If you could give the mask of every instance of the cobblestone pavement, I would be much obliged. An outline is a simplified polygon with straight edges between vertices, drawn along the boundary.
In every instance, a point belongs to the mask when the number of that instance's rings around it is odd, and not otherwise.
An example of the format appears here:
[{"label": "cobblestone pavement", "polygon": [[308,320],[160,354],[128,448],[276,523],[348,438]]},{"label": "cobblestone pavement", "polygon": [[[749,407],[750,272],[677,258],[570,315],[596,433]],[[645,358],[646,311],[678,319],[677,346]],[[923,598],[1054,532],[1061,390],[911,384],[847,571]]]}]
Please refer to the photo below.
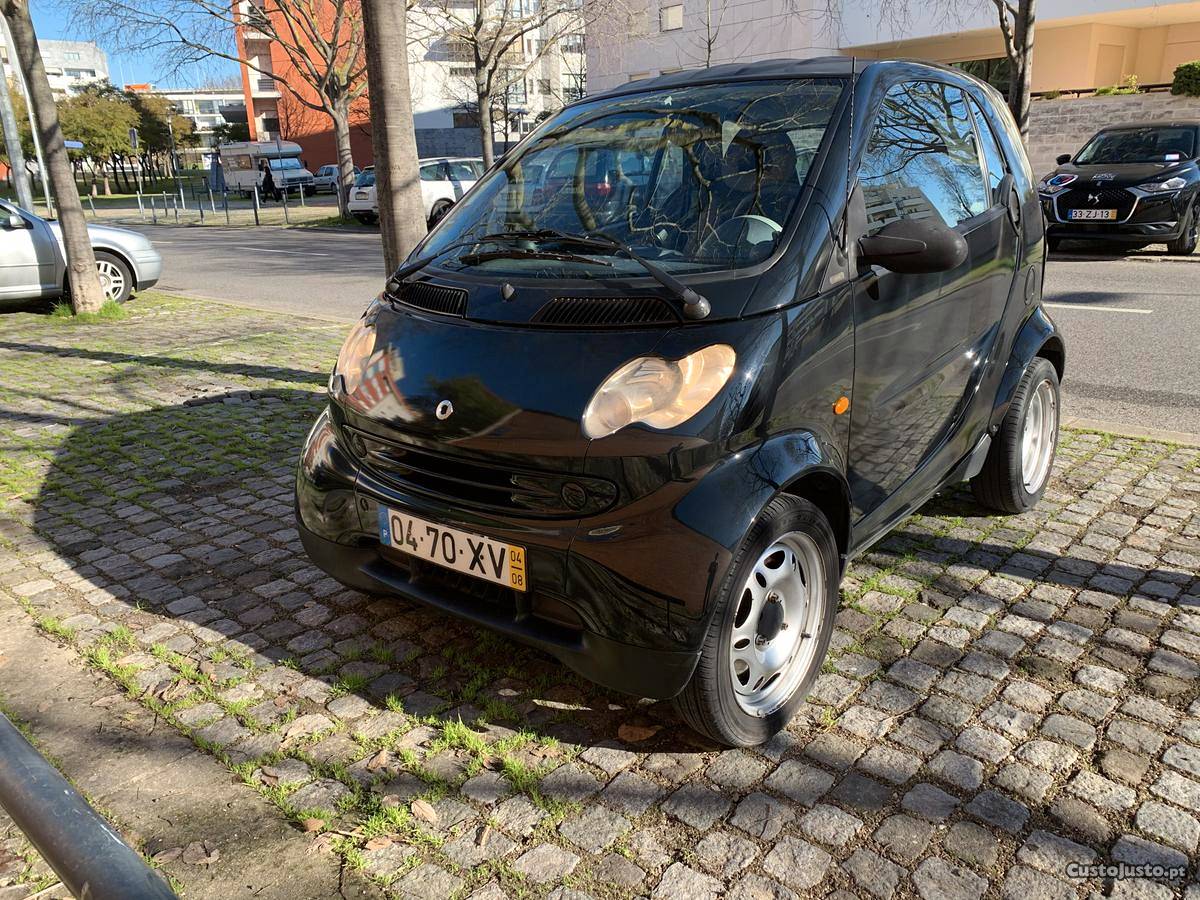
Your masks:
[{"label": "cobblestone pavement", "polygon": [[[23,314],[0,319],[0,605],[23,608],[38,627],[231,769],[237,792],[257,791],[316,850],[367,874],[395,896],[730,897],[1183,897],[1200,900],[1196,871],[1200,808],[1200,450],[1086,433],[1065,433],[1052,485],[1036,511],[1015,518],[979,518],[964,491],[946,492],[850,567],[831,657],[809,703],[785,733],[758,751],[717,751],[683,728],[669,708],[600,691],[536,652],[411,604],[349,592],[310,566],[299,547],[291,516],[292,467],[342,334],[339,326],[151,296],[137,301],[128,320],[87,327]],[[1069,877],[1076,863],[1184,867],[1177,878]],[[13,838],[0,836],[0,886],[35,877]],[[178,858],[162,861],[186,891],[196,869]],[[22,692],[0,669],[0,694]]]}]

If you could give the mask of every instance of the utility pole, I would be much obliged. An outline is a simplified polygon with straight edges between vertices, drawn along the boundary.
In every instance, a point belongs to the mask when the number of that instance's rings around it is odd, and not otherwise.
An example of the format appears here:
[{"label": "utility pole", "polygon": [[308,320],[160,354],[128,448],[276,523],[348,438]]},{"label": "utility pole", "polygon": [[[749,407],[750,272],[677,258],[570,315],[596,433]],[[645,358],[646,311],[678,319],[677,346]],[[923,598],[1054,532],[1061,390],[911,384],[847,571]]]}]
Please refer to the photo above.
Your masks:
[{"label": "utility pole", "polygon": [[26,210],[33,211],[32,193],[19,133],[6,79],[0,86],[0,116],[12,180],[15,186],[19,205]]}]

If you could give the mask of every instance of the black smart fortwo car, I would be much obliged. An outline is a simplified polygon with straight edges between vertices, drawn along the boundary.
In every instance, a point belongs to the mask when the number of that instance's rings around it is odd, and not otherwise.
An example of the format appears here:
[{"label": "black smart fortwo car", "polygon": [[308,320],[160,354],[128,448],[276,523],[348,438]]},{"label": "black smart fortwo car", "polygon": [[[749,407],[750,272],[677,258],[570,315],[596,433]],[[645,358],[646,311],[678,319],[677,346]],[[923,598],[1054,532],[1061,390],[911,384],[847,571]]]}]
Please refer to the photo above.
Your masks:
[{"label": "black smart fortwo car", "polygon": [[633,83],[570,105],[543,123],[470,190],[391,279],[347,339],[331,376],[329,404],[310,433],[299,464],[296,500],[300,535],[313,561],[349,586],[412,598],[535,645],[602,685],[641,696],[674,699],[691,726],[729,745],[760,743],[785,725],[817,676],[831,637],[844,566],[948,483],[970,479],[982,504],[1013,514],[1039,501],[1055,457],[1064,344],[1042,306],[1044,225],[1033,178],[1009,114],[994,90],[954,69],[885,60],[861,67],[839,58],[716,67]]},{"label": "black smart fortwo car", "polygon": [[1095,134],[1073,158],[1068,153],[1057,157],[1058,168],[1045,177],[1038,186],[1048,224],[1047,237],[1052,250],[1063,238],[1112,242],[1135,248],[1154,243],[1166,243],[1170,253],[1190,255],[1197,247],[1197,195],[1200,190],[1200,122],[1160,122],[1109,127]]}]

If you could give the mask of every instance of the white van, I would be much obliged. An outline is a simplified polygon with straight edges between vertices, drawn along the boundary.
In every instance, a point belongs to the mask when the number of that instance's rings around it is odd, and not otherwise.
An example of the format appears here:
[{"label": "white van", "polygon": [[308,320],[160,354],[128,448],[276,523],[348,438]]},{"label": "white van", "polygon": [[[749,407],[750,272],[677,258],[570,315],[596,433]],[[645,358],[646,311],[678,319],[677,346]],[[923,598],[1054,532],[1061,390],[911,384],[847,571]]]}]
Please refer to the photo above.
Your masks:
[{"label": "white van", "polygon": [[281,190],[298,191],[302,185],[306,193],[313,193],[314,176],[304,166],[299,157],[302,151],[297,143],[286,141],[249,141],[224,144],[218,147],[227,189],[249,195],[255,185],[261,186],[263,174],[260,168],[260,160],[266,160],[270,166],[275,184]]}]

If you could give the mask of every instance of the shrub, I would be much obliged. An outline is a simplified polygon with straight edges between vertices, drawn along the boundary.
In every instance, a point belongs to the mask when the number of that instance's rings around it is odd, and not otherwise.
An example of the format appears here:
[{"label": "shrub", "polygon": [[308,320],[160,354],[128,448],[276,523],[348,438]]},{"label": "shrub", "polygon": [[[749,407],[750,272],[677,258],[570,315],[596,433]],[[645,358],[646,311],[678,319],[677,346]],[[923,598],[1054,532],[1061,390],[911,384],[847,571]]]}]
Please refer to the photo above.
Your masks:
[{"label": "shrub", "polygon": [[1041,95],[1042,99],[1049,100],[1058,99],[1061,95],[1061,91],[1055,90],[1051,90],[1042,93]]},{"label": "shrub", "polygon": [[1171,93],[1181,95],[1200,96],[1200,60],[1181,64],[1174,71]]}]

